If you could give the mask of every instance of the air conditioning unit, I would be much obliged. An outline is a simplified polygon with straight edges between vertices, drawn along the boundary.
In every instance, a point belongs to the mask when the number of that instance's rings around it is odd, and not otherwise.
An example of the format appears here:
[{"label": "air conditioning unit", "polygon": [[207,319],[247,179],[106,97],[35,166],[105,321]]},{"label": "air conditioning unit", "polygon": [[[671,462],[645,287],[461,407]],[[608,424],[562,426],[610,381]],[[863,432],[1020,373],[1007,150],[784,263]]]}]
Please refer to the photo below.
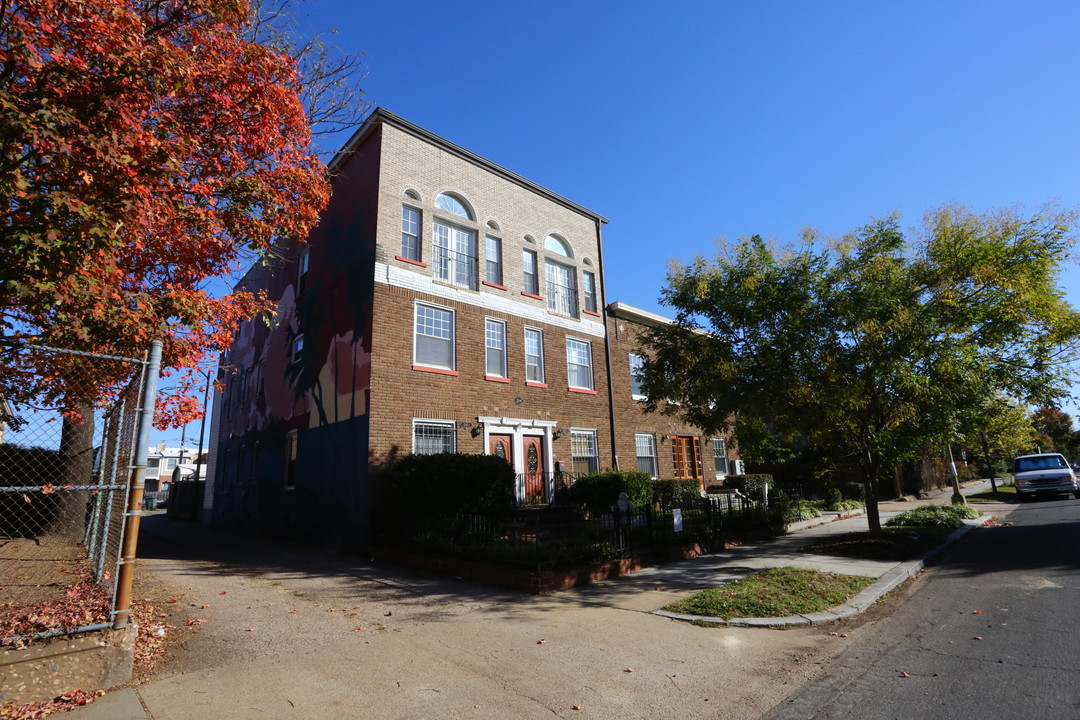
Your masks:
[{"label": "air conditioning unit", "polygon": [[732,474],[739,475],[745,474],[745,468],[744,461],[740,459],[735,460],[731,461],[731,466]]}]

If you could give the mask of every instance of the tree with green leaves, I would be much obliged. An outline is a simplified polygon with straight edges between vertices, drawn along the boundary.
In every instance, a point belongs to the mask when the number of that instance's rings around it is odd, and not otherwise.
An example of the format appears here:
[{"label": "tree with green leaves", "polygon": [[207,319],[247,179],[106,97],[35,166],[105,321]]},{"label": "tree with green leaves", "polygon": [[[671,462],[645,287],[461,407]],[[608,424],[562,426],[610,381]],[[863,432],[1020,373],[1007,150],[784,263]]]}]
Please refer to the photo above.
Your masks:
[{"label": "tree with green leaves", "polygon": [[1044,452],[1061,452],[1072,459],[1076,451],[1076,439],[1071,416],[1057,407],[1040,407],[1031,416],[1031,420],[1038,443]]},{"label": "tree with green leaves", "polygon": [[881,534],[877,502],[878,485],[900,464],[978,430],[992,398],[1002,396],[1029,402],[1047,402],[1064,394],[1080,334],[1080,315],[1064,301],[1056,278],[1074,242],[1071,215],[1049,211],[1028,218],[1006,210],[980,214],[950,205],[929,213],[919,229],[904,231],[897,216],[876,220],[839,239],[825,240],[808,231],[799,247],[776,249],[758,236],[722,246],[716,258],[672,265],[661,301],[676,312],[673,323],[652,329],[642,341],[650,357],[643,374],[649,409],[675,415],[710,432],[733,430],[745,457],[752,459],[767,437],[807,437],[835,468],[856,474],[863,483],[871,533]]}]

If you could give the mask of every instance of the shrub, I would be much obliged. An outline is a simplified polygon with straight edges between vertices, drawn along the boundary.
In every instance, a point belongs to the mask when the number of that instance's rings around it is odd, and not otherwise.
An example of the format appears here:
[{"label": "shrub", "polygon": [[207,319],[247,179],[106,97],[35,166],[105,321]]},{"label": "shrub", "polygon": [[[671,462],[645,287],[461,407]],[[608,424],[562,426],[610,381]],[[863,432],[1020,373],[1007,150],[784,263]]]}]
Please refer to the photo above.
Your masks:
[{"label": "shrub", "polygon": [[395,518],[429,518],[460,513],[470,513],[494,515],[507,513],[513,508],[516,476],[512,467],[505,460],[493,455],[445,453],[430,455],[409,455],[402,458],[389,468],[381,479],[381,503],[376,516]]},{"label": "shrub", "polygon": [[684,479],[671,479],[654,481],[652,485],[652,501],[663,510],[668,510],[678,507],[690,507],[701,498],[701,487],[698,481],[694,479],[686,478]]},{"label": "shrub", "polygon": [[615,505],[621,492],[626,492],[632,505],[642,507],[652,502],[653,488],[653,481],[648,473],[636,471],[615,471],[611,470],[579,477],[566,491],[563,499],[568,502],[585,506],[591,512],[605,512]]},{"label": "shrub", "polygon": [[745,474],[743,475],[729,475],[725,480],[725,486],[729,487],[733,487],[752,500],[759,502],[764,501],[764,492],[766,483],[772,492],[774,488],[773,476],[766,474]]},{"label": "shrub", "polygon": [[895,516],[886,522],[886,526],[901,527],[935,527],[958,528],[964,525],[964,520],[978,517],[982,513],[968,505],[957,505],[931,504],[905,511]]},{"label": "shrub", "polygon": [[782,519],[785,524],[814,519],[820,517],[820,513],[813,502],[802,500],[792,500],[787,495],[782,493],[781,497]]}]

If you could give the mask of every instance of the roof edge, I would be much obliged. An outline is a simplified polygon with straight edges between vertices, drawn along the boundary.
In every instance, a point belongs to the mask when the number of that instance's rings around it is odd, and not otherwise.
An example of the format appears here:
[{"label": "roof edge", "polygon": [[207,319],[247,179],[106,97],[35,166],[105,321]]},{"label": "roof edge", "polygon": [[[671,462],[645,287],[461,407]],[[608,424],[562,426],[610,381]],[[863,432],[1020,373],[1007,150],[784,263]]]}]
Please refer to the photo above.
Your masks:
[{"label": "roof edge", "polygon": [[608,219],[556,193],[433,133],[378,106],[365,120],[361,126],[328,163],[328,169],[333,175],[363,140],[372,130],[376,124],[385,123],[444,150],[456,156],[486,169],[507,180],[539,194],[567,208],[593,219],[600,224],[608,224]]}]

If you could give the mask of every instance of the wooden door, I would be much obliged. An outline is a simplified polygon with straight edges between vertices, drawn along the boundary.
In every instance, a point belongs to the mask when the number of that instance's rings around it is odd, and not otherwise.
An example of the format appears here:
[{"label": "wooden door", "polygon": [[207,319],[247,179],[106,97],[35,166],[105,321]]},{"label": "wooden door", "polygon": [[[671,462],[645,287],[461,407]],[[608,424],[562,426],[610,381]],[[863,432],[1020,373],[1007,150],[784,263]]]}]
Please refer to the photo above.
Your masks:
[{"label": "wooden door", "polygon": [[526,504],[532,505],[546,503],[546,490],[543,440],[542,436],[523,436],[523,443],[525,488]]},{"label": "wooden door", "polygon": [[489,437],[489,454],[498,456],[502,458],[513,466],[512,445],[512,436],[508,434],[491,434]]}]

